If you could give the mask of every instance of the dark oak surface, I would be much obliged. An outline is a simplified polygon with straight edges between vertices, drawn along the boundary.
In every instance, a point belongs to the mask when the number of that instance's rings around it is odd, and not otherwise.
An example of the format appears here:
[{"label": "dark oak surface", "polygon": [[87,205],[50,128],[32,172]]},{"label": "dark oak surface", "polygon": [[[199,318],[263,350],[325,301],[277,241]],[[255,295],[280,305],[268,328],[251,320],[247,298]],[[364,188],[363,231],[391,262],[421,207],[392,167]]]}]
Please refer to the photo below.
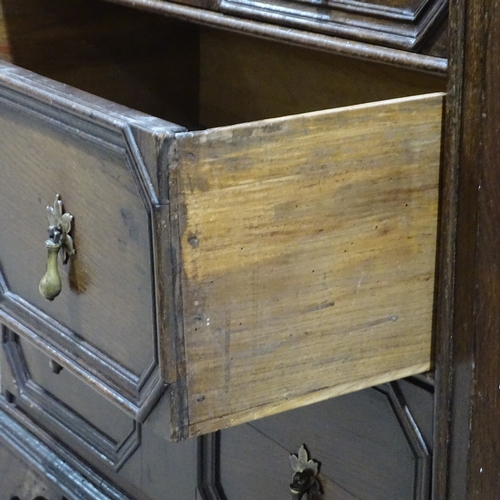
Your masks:
[{"label": "dark oak surface", "polygon": [[[67,43],[61,52],[63,57],[52,57],[50,63],[52,69],[64,69],[65,56],[72,55],[72,72],[91,81],[97,71],[108,71],[108,76],[121,79],[134,89],[133,96],[138,97],[140,89],[133,77],[146,70],[154,73],[157,81],[156,94],[143,97],[145,101],[161,110],[168,101],[168,96],[158,92],[172,87],[176,100],[173,104],[179,109],[181,105],[188,110],[196,103],[195,97],[186,92],[189,85],[176,89],[176,80],[164,81],[161,66],[149,67],[153,58],[167,54],[160,47],[170,46],[168,62],[178,69],[180,78],[188,60],[194,63],[195,57],[185,58],[189,49],[186,44],[179,50],[173,50],[178,32],[166,18],[175,18],[207,26],[311,48],[325,52],[330,52],[443,74],[446,70],[447,24],[445,15],[446,3],[442,0],[424,2],[434,13],[430,27],[414,51],[403,50],[369,42],[355,24],[345,23],[348,33],[325,34],[306,26],[291,27],[300,16],[300,7],[305,3],[296,3],[294,8],[299,7],[299,16],[284,12],[277,16],[273,15],[265,22],[230,15],[212,10],[219,7],[210,5],[204,0],[199,2],[204,8],[156,0],[116,0],[112,1],[135,9],[117,9],[98,0],[62,2],[58,0],[46,0],[42,3],[31,0],[20,1],[4,0],[0,3],[0,12],[7,24],[0,19],[0,57],[14,58],[20,51],[43,55],[38,62],[32,57],[32,63],[44,65],[44,55],[54,54],[54,47],[60,39],[66,39]],[[414,16],[397,3],[395,10],[381,5],[380,13],[386,11],[397,24],[389,29],[381,24],[377,32],[377,8],[370,15],[373,32],[385,37],[405,40],[408,34],[411,41],[413,31],[411,18],[418,23],[421,13],[430,10],[425,8]],[[116,69],[102,67],[102,61],[108,55],[118,60],[125,57],[134,72],[117,74]],[[329,25],[333,19],[321,15],[316,23],[320,27]],[[74,45],[83,33],[89,43],[83,46]],[[194,24],[184,24],[183,31],[197,29]],[[158,41],[146,51],[145,43]],[[84,61],[86,70],[82,76],[82,66],[78,63]],[[148,11],[156,15],[147,16],[140,10]],[[363,10],[362,3],[351,2]],[[78,12],[77,23],[71,17]],[[358,15],[356,7],[350,13]],[[133,38],[134,44],[127,43]],[[62,29],[65,25],[72,29]],[[108,82],[113,85],[112,77]],[[188,4],[197,3],[189,0]],[[323,9],[331,9],[325,5]]]},{"label": "dark oak surface", "polygon": [[[286,459],[287,454],[296,453],[300,445],[305,443],[312,458],[321,462],[320,478],[324,493],[324,500],[421,500],[429,499],[432,444],[432,410],[417,426],[414,417],[414,408],[432,405],[432,387],[421,385],[405,380],[333,399],[328,401],[231,429],[222,432],[218,443],[220,458],[220,485],[229,500],[249,500],[269,498],[285,498],[284,492],[290,480],[290,465]],[[242,491],[241,484],[254,485]]]},{"label": "dark oak surface", "polygon": [[94,0],[26,0],[22,2],[3,0],[0,4],[0,58],[37,73],[127,106],[190,128],[210,127],[423,93],[445,89],[445,78],[391,66],[288,45],[244,35],[245,31],[233,33],[197,26],[158,15]]},{"label": "dark oak surface", "polygon": [[443,181],[442,251],[440,262],[441,287],[438,313],[437,372],[437,424],[435,468],[435,498],[486,499],[498,498],[500,487],[500,434],[498,422],[500,411],[500,338],[498,334],[500,319],[498,303],[500,295],[498,276],[499,269],[500,173],[498,162],[500,151],[498,139],[499,119],[499,69],[497,56],[500,45],[500,5],[498,1],[476,2],[458,2],[453,5],[451,21],[451,67]]},{"label": "dark oak surface", "polygon": [[[126,496],[103,478],[96,475],[95,471],[87,465],[72,456],[67,455],[57,442],[49,439],[50,447],[35,437],[31,431],[35,429],[27,419],[21,424],[22,416],[15,421],[10,414],[10,404],[6,403],[3,397],[0,397],[0,462],[0,485],[5,499],[12,500],[127,500]],[[36,428],[37,432],[44,433],[40,429]],[[55,453],[53,449],[57,449],[60,453]]]},{"label": "dark oak surface", "polygon": [[[158,349],[158,337],[165,326],[156,313],[155,273],[162,267],[163,254],[153,246],[151,234],[161,211],[155,190],[161,145],[179,127],[96,98],[4,63],[1,72],[2,139],[3,173],[0,225],[5,236],[1,247],[0,298],[0,314],[5,322],[64,366],[71,366],[74,372],[139,421],[143,419],[164,389]],[[39,296],[37,284],[44,270],[46,255],[37,242],[44,241],[46,228],[44,200],[52,198],[54,190],[62,194],[72,211],[80,214],[75,239],[79,255],[60,270],[65,285],[58,301],[50,302]],[[26,235],[7,229],[16,225],[18,193],[24,193],[26,202],[23,208],[29,212]],[[19,260],[34,263],[27,272],[17,272]],[[71,200],[70,190],[76,196],[76,206]]]},{"label": "dark oak surface", "polygon": [[0,58],[43,75],[141,111],[187,125],[197,125],[198,91],[198,27],[135,10],[122,8],[96,0],[45,0],[41,2],[34,0],[1,0],[0,5]]},{"label": "dark oak surface", "polygon": [[[9,397],[9,401],[0,396],[0,444],[6,443],[11,457],[20,457],[26,467],[20,478],[10,476],[8,464],[0,463],[0,487],[11,485],[11,481],[18,481],[17,488],[28,485],[29,471],[35,472],[44,486],[51,486],[57,491],[63,491],[68,500],[137,500],[194,499],[197,479],[196,439],[174,444],[165,439],[163,431],[166,424],[165,415],[168,411],[165,400],[154,410],[141,432],[141,445],[118,472],[96,458],[95,453],[90,452],[87,446],[65,437],[64,442],[57,439],[58,431],[50,425],[41,425],[33,420],[16,405],[16,398]],[[102,412],[102,408],[90,407],[88,411]],[[21,500],[34,500],[30,497],[20,496]],[[3,377],[9,379],[10,375],[4,370]],[[7,379],[7,384],[10,389],[12,384]]]},{"label": "dark oak surface", "polygon": [[[429,40],[436,39],[444,28],[441,22],[446,14],[447,0],[430,0],[418,2],[400,0],[369,2],[361,2],[356,0],[332,1],[319,4],[313,1],[275,0],[265,3],[254,0],[221,0],[218,8],[221,12],[248,18],[259,19],[280,25],[286,25],[314,32],[324,33],[384,46],[426,53],[429,48],[426,44]],[[446,52],[440,52],[440,57],[446,57]]]},{"label": "dark oak surface", "polygon": [[362,60],[295,47],[209,28],[200,28],[199,103],[199,122],[202,127],[213,127],[330,108],[445,90],[446,79],[442,77]]},{"label": "dark oak surface", "polygon": [[[288,456],[296,453],[299,446],[305,443],[308,450],[308,456],[320,464],[320,480],[323,500],[430,499],[430,454],[432,450],[432,387],[429,382],[412,379],[348,395],[302,409],[265,419],[201,438],[198,447],[199,464],[198,477],[199,498],[205,500],[246,500],[274,498],[283,499],[292,474]],[[418,407],[429,410],[423,419],[418,416]]]},{"label": "dark oak surface", "polygon": [[269,16],[273,20],[277,18],[277,24],[232,16],[224,13],[208,10],[214,6],[198,0],[181,2],[206,7],[201,8],[158,0],[126,0],[107,0],[115,3],[130,6],[147,11],[196,23],[202,25],[240,33],[245,33],[262,38],[279,41],[298,46],[313,48],[320,51],[330,52],[358,58],[379,61],[393,65],[402,66],[439,74],[445,74],[447,67],[446,50],[447,44],[443,42],[447,32],[445,23],[437,23],[435,32],[423,46],[424,53],[422,54],[357,40],[353,40],[339,36],[329,35],[294,28],[286,25],[293,24],[293,16]]},{"label": "dark oak surface", "polygon": [[58,439],[67,443],[76,442],[80,446],[85,447],[95,455],[95,459],[118,471],[140,445],[141,437],[141,425],[115,405],[69,371],[59,366],[60,372],[53,371],[50,358],[34,347],[8,330],[3,345],[8,365],[7,370],[12,373],[12,380],[4,380],[4,389],[9,398],[15,398],[15,404],[41,427],[51,427]]},{"label": "dark oak surface", "polygon": [[[113,471],[69,439],[64,445],[50,437],[54,431],[50,425],[37,425],[16,403],[16,397],[6,400],[0,396],[0,442],[9,446],[10,454],[22,460],[24,465],[15,475],[11,474],[7,461],[0,464],[0,473],[6,471],[2,486],[16,484],[16,493],[30,487],[30,478],[34,473],[39,479],[37,486],[45,486],[48,491],[63,491],[67,500],[122,500],[126,498],[142,500],[163,500],[173,498],[180,500],[247,500],[274,498],[290,499],[288,487],[292,473],[289,457],[303,444],[307,446],[310,457],[320,463],[320,480],[325,500],[424,500],[429,498],[430,456],[432,449],[432,384],[413,379],[363,391],[231,429],[217,434],[173,444],[166,441],[162,435],[166,408],[163,401],[152,413],[142,430],[141,446],[120,471]],[[9,370],[3,370],[3,386],[11,389]],[[77,486],[82,474],[89,482],[83,489]],[[92,463],[93,473],[78,456]],[[102,412],[103,408],[89,407],[89,411]],[[194,453],[198,443],[198,466]],[[56,496],[46,500],[63,500]],[[21,500],[34,499],[20,495]]]}]

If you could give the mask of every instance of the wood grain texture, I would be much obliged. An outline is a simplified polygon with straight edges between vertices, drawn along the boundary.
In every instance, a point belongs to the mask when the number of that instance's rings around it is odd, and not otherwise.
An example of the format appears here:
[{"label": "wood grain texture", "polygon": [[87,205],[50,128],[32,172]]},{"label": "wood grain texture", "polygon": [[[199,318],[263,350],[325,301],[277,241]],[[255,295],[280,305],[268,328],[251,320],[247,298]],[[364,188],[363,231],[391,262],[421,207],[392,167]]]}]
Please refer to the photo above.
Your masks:
[{"label": "wood grain texture", "polygon": [[430,368],[435,250],[442,97],[441,93],[192,133],[176,135],[177,165],[171,170],[172,187],[177,189],[180,235],[183,321],[189,414],[189,434],[202,433],[425,370]]}]

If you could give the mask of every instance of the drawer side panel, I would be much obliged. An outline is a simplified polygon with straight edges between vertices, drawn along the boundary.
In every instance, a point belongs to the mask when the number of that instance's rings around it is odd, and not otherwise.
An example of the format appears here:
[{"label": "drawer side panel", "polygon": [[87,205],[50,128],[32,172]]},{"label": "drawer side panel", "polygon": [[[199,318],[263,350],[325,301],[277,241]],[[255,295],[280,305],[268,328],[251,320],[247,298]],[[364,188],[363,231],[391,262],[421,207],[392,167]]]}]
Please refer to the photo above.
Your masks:
[{"label": "drawer side panel", "polygon": [[178,189],[182,269],[182,292],[189,434],[203,433],[429,369],[430,365],[442,101],[440,93],[252,123],[177,136],[178,163],[172,174]]}]

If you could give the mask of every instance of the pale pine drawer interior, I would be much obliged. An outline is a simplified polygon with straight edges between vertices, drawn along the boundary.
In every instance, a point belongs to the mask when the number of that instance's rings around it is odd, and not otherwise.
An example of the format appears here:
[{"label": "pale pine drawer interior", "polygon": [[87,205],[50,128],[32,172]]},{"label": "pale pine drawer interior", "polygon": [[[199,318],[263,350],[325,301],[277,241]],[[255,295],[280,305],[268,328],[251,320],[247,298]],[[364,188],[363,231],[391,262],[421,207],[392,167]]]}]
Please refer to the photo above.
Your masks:
[{"label": "pale pine drawer interior", "polygon": [[[141,332],[159,368],[157,386],[166,381],[172,396],[172,436],[181,438],[211,431],[429,369],[431,364],[433,289],[441,119],[443,78],[334,56],[199,27],[98,2],[54,0],[43,2],[4,3],[1,35],[4,59],[24,68],[192,130],[187,132],[156,120],[150,134],[158,143],[151,182],[163,214],[150,227],[150,239],[164,242],[152,259],[153,293],[146,306],[155,309],[156,336],[151,337],[150,326]],[[132,123],[135,118],[123,108],[78,93],[78,102],[105,114],[107,109]],[[119,392],[127,378],[118,365],[106,383],[116,383],[116,392],[103,391],[112,401],[133,400],[131,387]],[[138,396],[125,410],[142,420],[156,398]],[[121,365],[113,351],[122,353],[127,345],[119,338],[106,343],[106,358]],[[56,103],[69,108],[73,89],[57,87]],[[60,357],[70,370],[75,359]],[[124,319],[135,310],[133,305],[122,312]],[[140,129],[149,137],[145,117]],[[89,368],[88,379],[99,381]],[[159,253],[167,264],[158,266]],[[92,236],[77,233],[79,240]],[[434,92],[428,96],[404,98]]]}]

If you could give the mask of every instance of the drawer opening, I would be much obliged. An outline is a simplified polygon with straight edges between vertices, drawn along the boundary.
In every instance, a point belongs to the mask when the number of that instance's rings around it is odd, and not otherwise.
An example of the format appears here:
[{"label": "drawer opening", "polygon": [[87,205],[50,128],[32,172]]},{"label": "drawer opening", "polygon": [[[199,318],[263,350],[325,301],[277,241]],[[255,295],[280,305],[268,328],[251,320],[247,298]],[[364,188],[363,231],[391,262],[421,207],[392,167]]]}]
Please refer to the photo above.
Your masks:
[{"label": "drawer opening", "polygon": [[202,27],[97,0],[0,0],[0,58],[37,73],[143,112],[162,118],[194,130],[245,122],[444,90],[445,78],[389,66],[361,61]]}]

